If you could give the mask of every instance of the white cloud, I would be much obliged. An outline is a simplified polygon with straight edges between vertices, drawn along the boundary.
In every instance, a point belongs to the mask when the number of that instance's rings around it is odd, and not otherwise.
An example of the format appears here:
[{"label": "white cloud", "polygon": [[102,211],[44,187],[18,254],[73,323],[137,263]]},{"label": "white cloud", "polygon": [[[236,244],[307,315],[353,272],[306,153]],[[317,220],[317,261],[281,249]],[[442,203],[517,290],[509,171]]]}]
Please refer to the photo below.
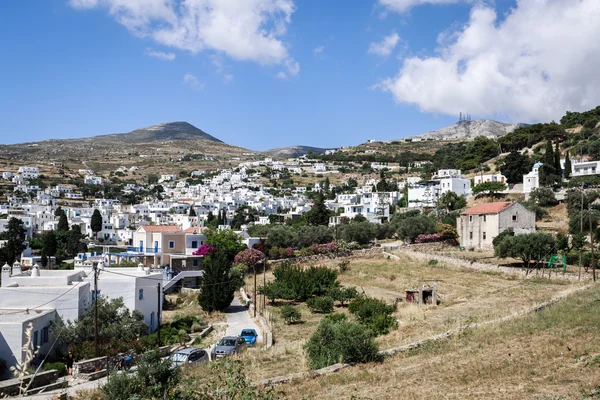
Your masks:
[{"label": "white cloud", "polygon": [[204,88],[204,83],[201,81],[195,76],[193,74],[187,73],[184,77],[184,83],[185,83],[190,87],[197,90],[200,90]]},{"label": "white cloud", "polygon": [[288,75],[284,72],[279,72],[278,74],[277,72],[276,78],[282,80],[286,80],[288,79]]},{"label": "white cloud", "polygon": [[313,50],[315,56],[318,56],[324,53],[325,47],[326,46],[322,45],[317,47]]},{"label": "white cloud", "polygon": [[469,3],[473,1],[469,0],[379,0],[379,3],[388,9],[395,12],[402,13],[406,12],[412,8],[416,6],[427,4],[445,5],[449,4],[464,3],[466,2]]},{"label": "white cloud", "polygon": [[[262,65],[281,65],[288,68],[296,64],[282,40],[291,21],[291,16],[295,10],[294,0],[110,0],[71,0],[70,5],[79,9],[106,8],[111,16],[137,36],[151,38],[159,44],[194,53],[210,50],[222,53],[235,60],[256,62]],[[288,70],[289,75],[294,75],[293,70]]]},{"label": "white cloud", "polygon": [[396,46],[400,40],[400,36],[395,32],[393,32],[389,35],[384,37],[381,42],[372,42],[369,47],[368,53],[377,55],[385,57],[389,56]]},{"label": "white cloud", "polygon": [[176,57],[175,53],[170,52],[166,53],[168,52],[155,51],[151,48],[145,48],[145,53],[147,56],[156,58],[167,61],[173,61]]},{"label": "white cloud", "polygon": [[472,9],[469,21],[453,33],[440,36],[439,47],[435,56],[413,56],[404,59],[403,65],[397,75],[383,80],[376,87],[391,93],[397,102],[413,104],[419,107],[422,111],[455,115],[462,111],[481,117],[498,115],[521,121],[552,120],[560,118],[566,110],[578,111],[596,107],[600,102],[600,75],[596,72],[600,61],[600,42],[591,38],[600,37],[600,2],[596,0],[519,0],[516,7],[510,10],[500,22],[493,7],[477,6]]}]

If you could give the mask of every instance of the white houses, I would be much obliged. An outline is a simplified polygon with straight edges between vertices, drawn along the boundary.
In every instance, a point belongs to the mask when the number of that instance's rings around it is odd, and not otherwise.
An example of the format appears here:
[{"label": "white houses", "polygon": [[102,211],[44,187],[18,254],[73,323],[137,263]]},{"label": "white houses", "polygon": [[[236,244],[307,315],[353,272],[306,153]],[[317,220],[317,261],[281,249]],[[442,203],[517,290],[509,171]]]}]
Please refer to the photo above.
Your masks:
[{"label": "white houses", "polygon": [[495,182],[506,183],[506,177],[499,173],[497,174],[476,175],[474,178],[474,184],[475,186],[482,183],[487,182]]},{"label": "white houses", "polygon": [[522,205],[516,202],[497,202],[480,204],[466,210],[457,218],[457,229],[460,240],[460,245],[466,248],[472,248],[476,249],[491,248],[493,239],[506,229],[512,228],[515,234],[522,234],[535,232],[535,212],[529,210]]},{"label": "white houses", "polygon": [[40,174],[38,168],[36,167],[23,166],[18,169],[18,175],[19,175],[25,179],[35,179],[39,178]]}]

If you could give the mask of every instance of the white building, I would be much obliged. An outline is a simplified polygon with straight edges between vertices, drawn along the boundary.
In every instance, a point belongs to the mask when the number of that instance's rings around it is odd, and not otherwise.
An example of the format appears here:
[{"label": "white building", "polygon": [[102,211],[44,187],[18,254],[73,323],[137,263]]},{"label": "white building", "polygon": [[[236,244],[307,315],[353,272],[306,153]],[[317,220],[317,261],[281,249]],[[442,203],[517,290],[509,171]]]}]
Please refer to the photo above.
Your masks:
[{"label": "white building", "polygon": [[577,160],[573,159],[575,160],[571,160],[572,169],[571,174],[572,177],[576,177],[590,175],[595,175],[600,172],[600,161]]},{"label": "white building", "polygon": [[539,162],[534,164],[532,170],[527,174],[523,176],[523,193],[531,193],[533,189],[539,188],[539,169],[544,163]]},{"label": "white building", "polygon": [[488,182],[495,182],[506,183],[506,177],[499,173],[498,174],[476,175],[474,178],[474,184],[475,186],[481,183]]},{"label": "white building", "polygon": [[39,178],[40,174],[38,168],[36,167],[23,166],[18,169],[18,175],[19,175],[26,179],[35,179]]},{"label": "white building", "polygon": [[98,176],[86,175],[84,178],[84,182],[85,184],[94,185],[102,185],[104,182],[103,178]]},{"label": "white building", "polygon": [[323,163],[315,163],[313,166],[313,170],[316,172],[325,172],[326,170],[326,165]]}]

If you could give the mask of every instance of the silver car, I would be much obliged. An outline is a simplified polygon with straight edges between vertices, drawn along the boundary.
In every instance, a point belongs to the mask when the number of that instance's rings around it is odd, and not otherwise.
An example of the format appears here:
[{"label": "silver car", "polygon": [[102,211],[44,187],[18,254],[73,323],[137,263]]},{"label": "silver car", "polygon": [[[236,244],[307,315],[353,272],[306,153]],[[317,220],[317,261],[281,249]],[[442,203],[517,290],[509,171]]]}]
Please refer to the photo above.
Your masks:
[{"label": "silver car", "polygon": [[205,350],[196,348],[187,348],[178,351],[172,354],[170,358],[171,361],[174,366],[181,366],[189,364],[198,364],[205,363],[209,362],[209,355]]},{"label": "silver car", "polygon": [[214,359],[224,357],[238,352],[245,348],[246,344],[244,338],[237,336],[230,336],[226,337],[223,337],[217,344],[212,351],[212,358]]}]

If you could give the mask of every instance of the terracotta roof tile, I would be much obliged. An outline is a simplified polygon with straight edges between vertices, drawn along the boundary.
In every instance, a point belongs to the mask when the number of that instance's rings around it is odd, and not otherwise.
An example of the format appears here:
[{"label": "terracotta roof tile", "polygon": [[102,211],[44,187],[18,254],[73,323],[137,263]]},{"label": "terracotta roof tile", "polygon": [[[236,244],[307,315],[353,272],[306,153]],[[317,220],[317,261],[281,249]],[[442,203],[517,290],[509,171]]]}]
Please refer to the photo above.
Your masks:
[{"label": "terracotta roof tile", "polygon": [[150,233],[173,233],[182,232],[181,230],[178,226],[172,225],[145,225],[141,227],[147,232]]},{"label": "terracotta roof tile", "polygon": [[202,233],[205,228],[201,227],[190,227],[186,229],[185,228],[184,233],[193,234],[197,234]]},{"label": "terracotta roof tile", "polygon": [[513,204],[513,202],[496,202],[492,203],[488,203],[480,204],[468,209],[461,213],[462,214],[496,214],[509,206]]}]

